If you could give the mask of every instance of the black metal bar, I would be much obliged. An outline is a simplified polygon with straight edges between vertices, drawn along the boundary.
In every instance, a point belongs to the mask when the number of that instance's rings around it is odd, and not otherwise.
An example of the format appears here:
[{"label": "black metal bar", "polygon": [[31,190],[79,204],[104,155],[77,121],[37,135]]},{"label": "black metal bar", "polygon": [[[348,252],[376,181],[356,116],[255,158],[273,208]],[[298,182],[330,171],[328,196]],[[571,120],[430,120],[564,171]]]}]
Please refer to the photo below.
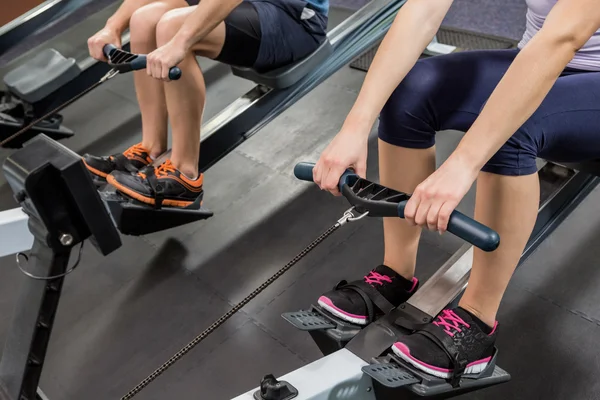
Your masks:
[{"label": "black metal bar", "polygon": [[[2,400],[34,400],[38,398],[37,391],[48,344],[58,305],[64,278],[60,278],[52,280],[38,280],[27,277],[23,284],[0,363],[0,386],[4,388],[5,394]],[[33,245],[30,259],[26,268],[32,274],[38,276],[52,276],[64,274],[67,269],[70,253],[70,248],[58,251],[52,249],[37,237]]]}]

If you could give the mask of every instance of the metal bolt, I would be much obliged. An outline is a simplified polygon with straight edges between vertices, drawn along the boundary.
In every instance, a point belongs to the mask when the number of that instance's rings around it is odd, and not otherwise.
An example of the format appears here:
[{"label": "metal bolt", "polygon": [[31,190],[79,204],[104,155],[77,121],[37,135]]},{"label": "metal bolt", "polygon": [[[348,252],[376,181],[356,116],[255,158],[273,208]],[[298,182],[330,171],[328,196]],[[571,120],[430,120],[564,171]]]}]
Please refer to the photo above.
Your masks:
[{"label": "metal bolt", "polygon": [[59,239],[60,243],[64,246],[71,246],[73,243],[73,236],[67,233],[64,233],[60,235]]},{"label": "metal bolt", "polygon": [[423,318],[423,322],[428,322],[429,320],[429,318]]},{"label": "metal bolt", "polygon": [[15,198],[18,203],[21,203],[25,201],[27,197],[27,195],[25,191],[23,189],[15,194]]},{"label": "metal bolt", "polygon": [[370,387],[369,386],[366,390],[367,392],[371,392],[372,388]]}]

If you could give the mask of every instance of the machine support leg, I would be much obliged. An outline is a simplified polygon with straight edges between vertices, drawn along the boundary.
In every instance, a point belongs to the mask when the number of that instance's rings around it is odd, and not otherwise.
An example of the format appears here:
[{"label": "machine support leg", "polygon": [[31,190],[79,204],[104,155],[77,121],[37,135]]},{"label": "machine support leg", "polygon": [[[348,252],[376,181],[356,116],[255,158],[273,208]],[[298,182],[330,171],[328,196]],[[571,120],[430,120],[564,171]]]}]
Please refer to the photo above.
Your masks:
[{"label": "machine support leg", "polygon": [[[46,397],[37,394],[39,382],[50,336],[64,280],[64,277],[51,280],[40,280],[27,277],[23,284],[0,363],[0,384],[9,400],[33,400]],[[37,238],[34,243],[28,264],[25,268],[32,274],[36,276],[54,276],[64,274],[68,267],[70,252],[70,247],[60,251],[53,250]]]}]

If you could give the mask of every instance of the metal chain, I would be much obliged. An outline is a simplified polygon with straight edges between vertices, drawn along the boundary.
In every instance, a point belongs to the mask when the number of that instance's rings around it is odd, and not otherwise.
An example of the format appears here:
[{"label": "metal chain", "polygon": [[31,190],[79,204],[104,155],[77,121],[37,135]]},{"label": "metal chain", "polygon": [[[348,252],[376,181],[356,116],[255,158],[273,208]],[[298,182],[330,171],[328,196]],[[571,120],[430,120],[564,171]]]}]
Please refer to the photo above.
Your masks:
[{"label": "metal chain", "polygon": [[155,371],[120,399],[127,400],[131,399],[162,374],[169,368],[230,318],[285,273],[333,233],[347,222],[353,220],[354,216],[352,212],[354,208],[350,208],[344,214],[336,223],[311,243],[287,264],[256,289],[249,295],[216,321]]},{"label": "metal chain", "polygon": [[4,146],[4,145],[13,140],[30,129],[36,125],[40,122],[53,115],[65,108],[91,91],[103,83],[117,75],[119,73],[114,69],[112,69],[97,82],[76,96],[47,113],[43,116],[35,120],[28,125],[9,137],[0,142],[0,147]]}]

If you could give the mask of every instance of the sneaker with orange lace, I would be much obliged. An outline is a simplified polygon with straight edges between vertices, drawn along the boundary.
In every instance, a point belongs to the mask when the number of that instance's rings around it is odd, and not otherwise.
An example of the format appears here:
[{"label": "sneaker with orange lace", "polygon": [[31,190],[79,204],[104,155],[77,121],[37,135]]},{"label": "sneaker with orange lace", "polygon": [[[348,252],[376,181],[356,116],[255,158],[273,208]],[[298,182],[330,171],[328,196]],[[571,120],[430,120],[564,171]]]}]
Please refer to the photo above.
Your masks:
[{"label": "sneaker with orange lace", "polygon": [[135,174],[115,170],[107,176],[107,182],[114,187],[120,192],[138,201],[157,207],[199,208],[201,204],[203,193],[202,185],[203,181],[203,175],[201,174],[194,180],[187,177],[174,167],[170,160],[168,160],[156,168],[145,168]]},{"label": "sneaker with orange lace", "polygon": [[83,161],[87,168],[95,179],[102,181],[113,171],[121,171],[131,173],[136,173],[145,166],[149,165],[152,161],[148,151],[140,143],[132,146],[122,153],[109,156],[100,157],[87,154],[83,155]]}]

